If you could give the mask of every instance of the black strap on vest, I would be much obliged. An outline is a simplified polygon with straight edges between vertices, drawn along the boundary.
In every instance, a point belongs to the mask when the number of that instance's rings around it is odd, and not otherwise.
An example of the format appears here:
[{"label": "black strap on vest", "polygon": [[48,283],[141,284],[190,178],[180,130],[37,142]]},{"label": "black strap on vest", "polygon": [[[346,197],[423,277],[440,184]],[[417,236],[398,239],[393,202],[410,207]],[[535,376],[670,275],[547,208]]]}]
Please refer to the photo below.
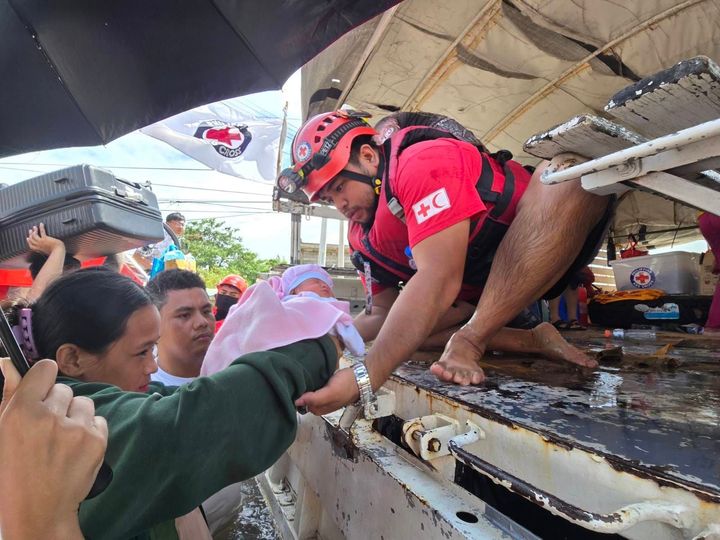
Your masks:
[{"label": "black strap on vest", "polygon": [[[463,283],[481,286],[486,282],[497,247],[509,226],[495,221],[505,213],[512,200],[515,189],[515,176],[512,170],[507,164],[513,157],[510,151],[502,150],[488,155],[484,149],[478,148],[481,154],[482,162],[481,174],[476,182],[476,189],[482,201],[494,205],[488,216],[481,229],[470,242],[464,270]],[[386,257],[374,249],[369,240],[369,227],[362,238],[362,244],[367,253],[372,269],[372,274],[379,283],[386,286],[398,286],[403,279],[392,271],[392,269],[404,275],[412,276],[416,271],[393,260]],[[389,177],[389,161],[391,153],[391,140],[386,140],[382,146],[383,153],[387,156],[383,173],[385,197],[388,208],[396,217],[404,222],[404,210],[393,193]],[[448,132],[430,128],[421,128],[409,132],[403,139],[398,147],[398,157],[403,150],[416,143],[443,138],[455,138]],[[490,157],[503,168],[505,179],[503,190],[500,194],[492,190],[494,174],[490,161]],[[360,250],[354,250],[351,256],[352,264],[362,273],[365,260]],[[473,220],[470,227],[471,234],[476,229],[477,220]]]},{"label": "black strap on vest", "polygon": [[[482,160],[482,171],[476,183],[477,192],[483,202],[495,204],[489,216],[496,220],[503,215],[512,200],[515,188],[515,177],[507,162],[513,159],[513,154],[507,150],[501,150],[489,156],[498,163],[504,169],[505,179],[503,193],[492,192],[494,173],[483,148],[476,147],[481,154]],[[433,128],[419,128],[409,132],[399,144],[397,152],[398,157],[405,149],[414,144],[421,142],[445,138],[456,139],[451,133]],[[383,175],[387,180],[384,187],[386,203],[392,214],[404,222],[404,210],[396,197],[394,196],[388,175],[389,165]],[[391,148],[391,140],[383,142],[383,151],[388,157],[388,165]],[[473,223],[470,230],[474,230]]]},{"label": "black strap on vest", "polygon": [[[511,169],[506,163],[512,159],[512,154],[506,150],[501,150],[490,156],[500,164],[504,171],[505,179],[502,193],[498,194],[494,201],[487,201],[495,204],[489,215],[492,219],[499,219],[506,211],[513,197],[515,189],[515,176]],[[486,158],[483,154],[483,170],[485,170],[486,162]],[[492,170],[489,163],[487,164],[493,177]],[[481,193],[480,195],[482,200],[485,201]]]},{"label": "black strap on vest", "polygon": [[[360,273],[364,273],[364,262],[370,262],[372,279],[382,285],[388,287],[398,287],[403,278],[383,267],[370,257],[366,259],[359,250],[354,250],[351,254],[350,258],[353,265]],[[371,285],[370,283],[366,283],[366,288],[370,289]]]}]

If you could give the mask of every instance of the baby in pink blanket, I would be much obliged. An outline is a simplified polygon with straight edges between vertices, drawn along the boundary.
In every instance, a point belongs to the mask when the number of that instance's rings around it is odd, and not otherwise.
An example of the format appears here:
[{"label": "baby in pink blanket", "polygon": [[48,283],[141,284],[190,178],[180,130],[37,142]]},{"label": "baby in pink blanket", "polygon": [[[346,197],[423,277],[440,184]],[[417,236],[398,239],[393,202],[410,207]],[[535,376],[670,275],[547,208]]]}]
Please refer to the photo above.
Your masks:
[{"label": "baby in pink blanket", "polygon": [[303,293],[312,293],[323,298],[334,298],[332,277],[321,266],[314,264],[305,264],[287,268],[280,278],[276,276],[271,277],[269,282],[274,289],[283,297],[291,295],[299,295]]},{"label": "baby in pink blanket", "polygon": [[223,369],[243,354],[270,349],[305,339],[316,338],[326,334],[337,335],[352,354],[363,355],[365,351],[363,340],[353,325],[348,302],[338,300],[332,295],[333,283],[329,274],[319,265],[309,264],[288,268],[281,277],[273,277],[266,282],[259,282],[247,289],[237,304],[231,308],[225,322],[216,335],[207,352],[201,370],[201,375],[208,375]]}]

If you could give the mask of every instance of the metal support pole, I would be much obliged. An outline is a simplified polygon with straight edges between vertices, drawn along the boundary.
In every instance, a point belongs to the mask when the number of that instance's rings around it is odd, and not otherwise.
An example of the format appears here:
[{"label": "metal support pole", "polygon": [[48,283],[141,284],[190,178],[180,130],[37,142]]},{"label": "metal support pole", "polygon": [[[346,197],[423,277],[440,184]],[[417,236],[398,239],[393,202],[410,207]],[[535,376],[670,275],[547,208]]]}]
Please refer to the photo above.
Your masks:
[{"label": "metal support pole", "polygon": [[326,254],[327,232],[327,218],[322,218],[321,223],[321,228],[319,248],[318,257],[318,264],[321,266],[326,266]]},{"label": "metal support pole", "polygon": [[[679,153],[677,162],[668,164],[668,167],[678,167],[694,160],[683,157],[689,154],[687,147],[692,144],[705,143],[716,137],[720,137],[720,119],[716,119],[661,137],[646,142],[638,145],[555,172],[546,169],[542,174],[541,181],[546,184],[554,184],[563,182],[613,167],[621,166],[665,152],[676,149],[685,150]],[[717,153],[711,153],[706,157],[715,157]],[[645,170],[645,173],[654,171]],[[713,147],[717,148],[716,142]]]},{"label": "metal support pole", "polygon": [[338,242],[337,265],[338,268],[345,268],[345,224],[344,220],[339,220],[339,238]]},{"label": "metal support pole", "polygon": [[301,215],[293,213],[291,217],[290,262],[293,265],[300,264],[300,244],[301,222]]}]

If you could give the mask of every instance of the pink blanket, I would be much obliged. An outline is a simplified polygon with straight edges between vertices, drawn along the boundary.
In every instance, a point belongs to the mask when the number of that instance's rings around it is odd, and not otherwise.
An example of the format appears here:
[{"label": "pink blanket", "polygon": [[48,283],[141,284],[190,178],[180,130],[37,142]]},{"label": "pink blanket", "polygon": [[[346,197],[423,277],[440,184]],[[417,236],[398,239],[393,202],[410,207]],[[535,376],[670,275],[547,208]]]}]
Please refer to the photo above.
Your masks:
[{"label": "pink blanket", "polygon": [[[350,329],[357,334],[350,316],[348,303],[332,299],[322,299],[314,295],[287,296],[282,301],[274,289],[266,282],[259,282],[248,288],[237,304],[232,307],[225,321],[208,349],[200,372],[201,376],[209,375],[223,369],[243,354],[271,349],[306,339],[317,338],[329,333],[342,334]],[[353,350],[346,338],[346,345]],[[365,351],[353,351],[357,355]]]}]

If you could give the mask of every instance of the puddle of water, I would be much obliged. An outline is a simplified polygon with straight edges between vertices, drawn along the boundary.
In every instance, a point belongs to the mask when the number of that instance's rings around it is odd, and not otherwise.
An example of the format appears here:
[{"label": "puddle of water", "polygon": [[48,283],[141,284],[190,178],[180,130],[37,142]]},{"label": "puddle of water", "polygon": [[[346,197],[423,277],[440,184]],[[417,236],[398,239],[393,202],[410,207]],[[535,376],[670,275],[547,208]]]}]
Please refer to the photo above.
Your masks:
[{"label": "puddle of water", "polygon": [[213,535],[213,540],[281,540],[273,519],[254,478],[241,483],[242,504],[237,514],[223,527]]}]

